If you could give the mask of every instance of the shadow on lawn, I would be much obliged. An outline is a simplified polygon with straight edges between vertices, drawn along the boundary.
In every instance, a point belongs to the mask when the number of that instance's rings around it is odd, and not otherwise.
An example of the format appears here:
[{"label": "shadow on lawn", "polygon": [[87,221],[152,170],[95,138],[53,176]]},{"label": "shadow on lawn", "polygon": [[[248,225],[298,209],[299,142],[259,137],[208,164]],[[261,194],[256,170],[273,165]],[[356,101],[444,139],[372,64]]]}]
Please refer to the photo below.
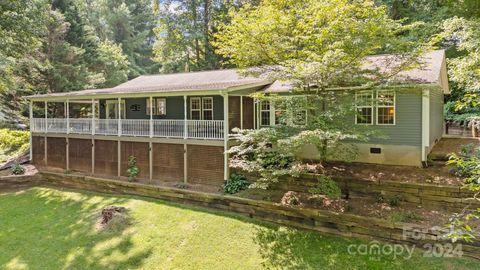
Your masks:
[{"label": "shadow on lawn", "polygon": [[95,228],[95,222],[99,212],[104,207],[110,205],[118,205],[126,202],[127,198],[117,197],[97,197],[92,194],[75,193],[68,197],[64,196],[54,190],[35,188],[24,191],[0,196],[0,230],[7,233],[0,233],[0,269],[18,268],[39,269],[125,269],[140,265],[147,258],[151,255],[151,250],[136,252],[132,251],[133,244],[131,238],[133,231],[128,229],[132,223],[128,223],[115,230],[98,232]]}]

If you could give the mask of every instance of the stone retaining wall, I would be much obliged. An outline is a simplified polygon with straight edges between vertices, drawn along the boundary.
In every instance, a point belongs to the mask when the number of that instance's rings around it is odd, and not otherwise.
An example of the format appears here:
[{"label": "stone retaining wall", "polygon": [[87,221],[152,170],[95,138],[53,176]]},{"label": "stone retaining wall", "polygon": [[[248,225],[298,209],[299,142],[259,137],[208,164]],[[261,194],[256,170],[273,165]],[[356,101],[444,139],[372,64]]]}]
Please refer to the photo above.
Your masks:
[{"label": "stone retaining wall", "polygon": [[[339,184],[343,194],[352,197],[362,197],[375,198],[376,195],[381,194],[389,196],[399,195],[402,201],[416,206],[421,205],[427,207],[434,207],[440,209],[452,211],[458,211],[464,208],[468,203],[472,202],[473,207],[480,207],[480,202],[471,200],[473,196],[473,192],[462,188],[461,186],[452,186],[416,183],[406,183],[395,181],[372,181],[349,178],[336,178],[335,181]],[[306,175],[299,178],[288,178],[280,184],[278,188],[295,191],[305,192],[315,184],[317,180],[315,175]]]},{"label": "stone retaining wall", "polygon": [[[50,173],[42,173],[42,184],[117,194],[124,194],[144,196],[162,199],[167,201],[190,204],[215,209],[238,213],[247,216],[283,225],[349,237],[355,237],[401,243],[416,244],[420,249],[424,244],[438,242],[435,238],[440,236],[435,232],[430,231],[426,232],[426,239],[416,240],[410,237],[413,232],[425,229],[414,224],[402,223],[393,223],[379,219],[343,213],[339,214],[322,210],[292,207],[285,206],[273,203],[217,194],[212,194],[179,189],[147,185],[138,183],[124,182],[98,178]],[[472,243],[462,243],[462,250],[466,255],[480,259],[480,241]]]}]

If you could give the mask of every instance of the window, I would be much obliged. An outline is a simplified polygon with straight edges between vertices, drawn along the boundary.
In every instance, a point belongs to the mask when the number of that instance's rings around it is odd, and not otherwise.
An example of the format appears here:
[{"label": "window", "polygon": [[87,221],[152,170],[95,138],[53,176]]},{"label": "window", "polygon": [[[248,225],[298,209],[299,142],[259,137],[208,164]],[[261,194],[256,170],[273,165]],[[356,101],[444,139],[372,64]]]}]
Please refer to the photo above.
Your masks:
[{"label": "window", "polygon": [[299,125],[305,125],[307,117],[307,110],[294,110],[293,113],[288,113],[286,105],[279,102],[273,104],[268,101],[261,101],[260,106],[260,126],[281,125],[286,125],[290,124]]},{"label": "window", "polygon": [[[166,99],[164,98],[153,98],[153,107],[152,109],[153,115],[157,115],[161,116],[162,115],[166,115]],[[148,98],[146,102],[147,106],[146,107],[146,114],[149,115],[150,115],[150,106],[151,106],[150,102],[150,98]]]},{"label": "window", "polygon": [[197,97],[193,97],[191,98],[190,99],[190,118],[193,120],[213,120],[213,97],[202,97],[204,98]]},{"label": "window", "polygon": [[373,124],[373,91],[363,91],[361,92],[357,92],[355,97],[356,115],[356,124],[364,124],[369,125]]},{"label": "window", "polygon": [[395,91],[387,91],[383,90],[377,92],[377,125],[395,125]]},{"label": "window", "polygon": [[[107,100],[106,103],[106,118],[109,119],[118,119],[118,100]],[[121,100],[120,103],[121,104],[120,109],[121,118],[123,119],[127,118],[125,116],[125,100]]]},{"label": "window", "polygon": [[211,97],[206,97],[202,98],[202,106],[203,116],[203,120],[213,120],[213,98]]},{"label": "window", "polygon": [[269,126],[270,124],[270,102],[268,101],[261,101],[260,106],[260,125],[263,126]]}]

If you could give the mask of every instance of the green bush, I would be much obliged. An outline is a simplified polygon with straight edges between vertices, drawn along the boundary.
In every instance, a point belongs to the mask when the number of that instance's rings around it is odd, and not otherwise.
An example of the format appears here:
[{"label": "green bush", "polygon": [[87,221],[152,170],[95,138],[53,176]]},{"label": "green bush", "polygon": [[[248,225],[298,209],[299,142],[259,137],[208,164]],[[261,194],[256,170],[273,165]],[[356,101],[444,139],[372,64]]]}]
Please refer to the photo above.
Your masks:
[{"label": "green bush", "polygon": [[24,174],[26,170],[24,166],[18,163],[16,163],[12,165],[11,170],[12,174],[16,175],[20,175]]},{"label": "green bush", "polygon": [[225,183],[223,187],[224,188],[224,192],[228,194],[233,194],[237,193],[242,190],[246,189],[249,185],[249,183],[246,178],[245,176],[237,174],[232,174],[228,180]]},{"label": "green bush", "polygon": [[4,152],[13,155],[25,151],[29,146],[29,135],[30,137],[29,131],[14,130],[8,129],[0,129],[0,149]]},{"label": "green bush", "polygon": [[451,154],[447,163],[455,166],[454,171],[456,175],[465,178],[467,184],[473,182],[478,184],[479,180],[480,170],[480,166],[477,164],[480,164],[480,148],[476,148],[473,144],[469,144],[465,145],[462,145],[461,150],[459,155],[455,154]]},{"label": "green bush", "polygon": [[394,196],[393,196],[388,199],[388,203],[391,207],[395,207],[399,206],[402,199],[403,198],[397,195],[396,195]]},{"label": "green bush", "polygon": [[383,194],[380,193],[376,195],[375,198],[375,202],[378,203],[384,203],[386,200]]},{"label": "green bush", "polygon": [[137,162],[136,157],[132,156],[129,156],[128,161],[127,176],[128,174],[129,180],[130,181],[134,181],[140,172],[140,170],[136,164],[137,164]]},{"label": "green bush", "polygon": [[318,181],[314,187],[309,189],[309,192],[313,194],[321,194],[326,196],[331,199],[339,199],[341,196],[341,190],[336,182],[331,178],[327,176],[319,176]]},{"label": "green bush", "polygon": [[273,151],[269,152],[261,153],[255,156],[256,159],[263,168],[268,169],[284,169],[288,167],[293,161],[293,157],[284,155],[279,153],[275,151]]}]

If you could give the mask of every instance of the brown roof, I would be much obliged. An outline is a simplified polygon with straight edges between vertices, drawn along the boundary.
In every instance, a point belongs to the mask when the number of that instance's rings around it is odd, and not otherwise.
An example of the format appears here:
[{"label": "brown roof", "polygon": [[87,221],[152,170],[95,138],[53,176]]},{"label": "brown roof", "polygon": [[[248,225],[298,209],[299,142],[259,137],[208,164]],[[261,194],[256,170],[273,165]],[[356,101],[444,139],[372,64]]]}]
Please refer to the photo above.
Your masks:
[{"label": "brown roof", "polygon": [[[227,69],[225,70],[203,71],[199,72],[168,74],[150,75],[140,76],[117,86],[112,88],[92,89],[78,91],[30,96],[26,98],[61,97],[70,98],[100,95],[109,95],[154,93],[189,92],[214,90],[225,91],[239,88],[243,90],[253,86],[266,87],[264,92],[289,92],[292,88],[292,84],[288,82],[272,82],[264,79],[240,76],[235,69]],[[448,83],[442,80],[442,72],[446,77],[445,57],[445,53],[442,49],[425,54],[421,59],[422,65],[415,69],[400,72],[397,77],[404,81],[412,83],[440,84],[448,93]],[[368,56],[364,65],[365,69],[378,69],[381,71],[387,71],[396,65],[396,56],[388,55]]]},{"label": "brown roof", "polygon": [[217,90],[229,90],[233,88],[247,88],[253,86],[265,86],[271,84],[271,81],[252,77],[242,77],[237,73],[235,69],[230,69],[226,70],[220,70],[170,74],[148,75],[140,76],[117,86],[112,88],[95,89],[39,95],[30,96],[27,98],[50,97],[77,97],[97,95],[110,95],[136,93],[159,93],[182,92]]},{"label": "brown roof", "polygon": [[[445,50],[435,50],[425,54],[419,58],[419,66],[415,68],[402,71],[396,74],[392,79],[397,82],[415,84],[435,84],[441,86],[445,92],[448,92],[448,82],[443,80],[442,76],[446,76]],[[403,61],[398,56],[392,55],[375,55],[366,58],[362,68],[366,70],[377,70],[382,73],[387,73],[391,71]],[[293,83],[276,81],[265,89],[266,92],[275,93],[287,92],[291,90],[292,84]]]}]

